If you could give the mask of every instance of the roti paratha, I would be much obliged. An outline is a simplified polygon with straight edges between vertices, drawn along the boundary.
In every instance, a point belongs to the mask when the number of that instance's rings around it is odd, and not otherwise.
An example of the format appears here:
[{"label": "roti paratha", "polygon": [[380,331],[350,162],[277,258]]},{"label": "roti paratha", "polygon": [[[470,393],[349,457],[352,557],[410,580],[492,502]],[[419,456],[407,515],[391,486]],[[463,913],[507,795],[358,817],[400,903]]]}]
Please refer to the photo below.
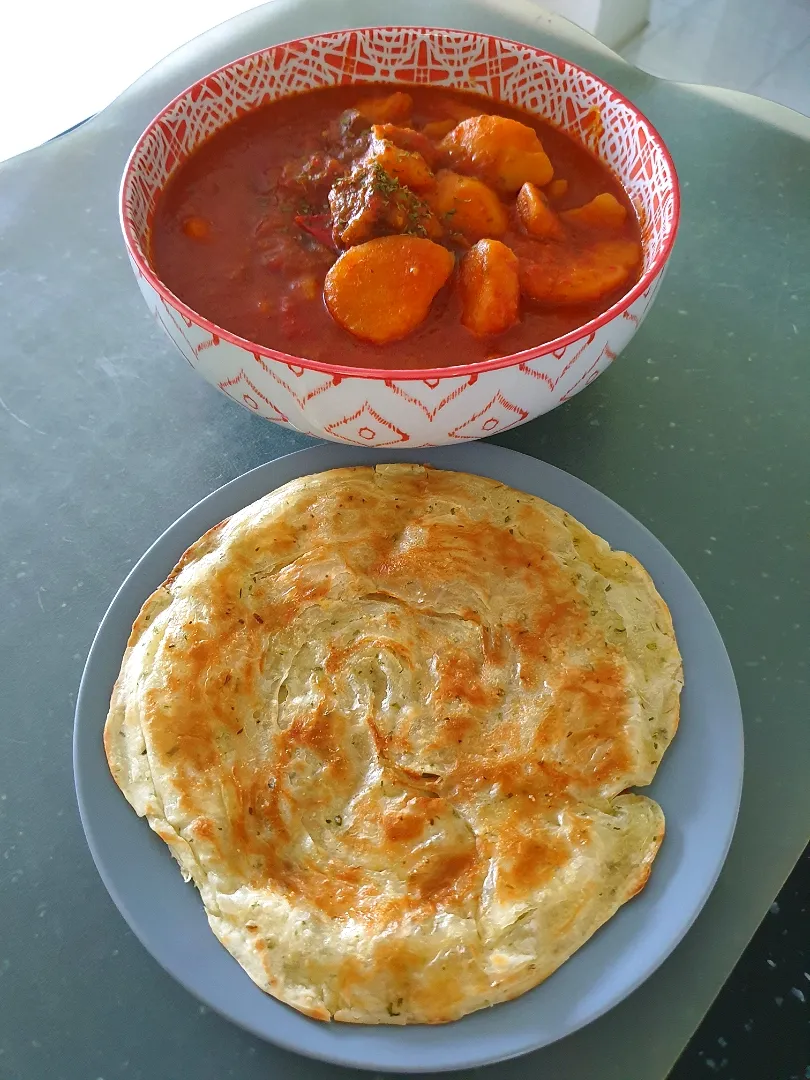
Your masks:
[{"label": "roti paratha", "polygon": [[444,1022],[522,993],[545,979],[627,900],[643,887],[664,834],[663,814],[655,801],[626,791],[649,783],[677,727],[682,669],[669,612],[644,569],[555,506],[484,477],[400,464],[330,471],[293,481],[215,527],[188,550],[165,583],[148,599],[134,625],[103,734],[112,775],[135,810],[147,819],[199,890],[213,931],[261,988],[312,1017],[360,1023]]}]

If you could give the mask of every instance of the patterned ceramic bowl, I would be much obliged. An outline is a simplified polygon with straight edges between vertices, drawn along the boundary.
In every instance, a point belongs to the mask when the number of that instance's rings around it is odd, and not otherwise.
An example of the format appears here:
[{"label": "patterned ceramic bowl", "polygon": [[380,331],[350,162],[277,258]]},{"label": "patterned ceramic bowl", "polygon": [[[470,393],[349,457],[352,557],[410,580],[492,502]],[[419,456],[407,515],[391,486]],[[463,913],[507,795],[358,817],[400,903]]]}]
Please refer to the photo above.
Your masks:
[{"label": "patterned ceramic bowl", "polygon": [[[125,170],[121,193],[121,220],[128,252],[146,302],[180,352],[197,372],[231,398],[267,419],[325,439],[359,445],[385,447],[438,445],[479,438],[506,430],[553,409],[587,386],[607,367],[635,333],[656,295],[675,237],[679,213],[678,182],[670,156],[657,131],[627,99],[586,70],[534,47],[478,33],[428,28],[389,27],[351,30],[315,35],[265,49],[223,67],[185,90],[152,121],[134,148]],[[349,368],[294,357],[251,343],[215,325],[183,304],[157,277],[149,262],[149,230],[156,201],[172,173],[205,138],[236,116],[284,95],[320,86],[383,81],[434,83],[443,87],[482,92],[547,119],[590,147],[619,177],[641,219],[644,251],[643,273],[632,289],[606,312],[566,336],[524,352],[470,365],[430,368],[404,371]]]}]

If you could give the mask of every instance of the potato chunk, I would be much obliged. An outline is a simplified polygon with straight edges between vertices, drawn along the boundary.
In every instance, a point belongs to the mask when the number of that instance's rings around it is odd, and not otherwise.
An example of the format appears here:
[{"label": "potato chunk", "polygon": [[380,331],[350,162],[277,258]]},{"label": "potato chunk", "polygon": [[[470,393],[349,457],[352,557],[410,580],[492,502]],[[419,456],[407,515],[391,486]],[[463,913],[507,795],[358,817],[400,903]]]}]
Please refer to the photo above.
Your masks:
[{"label": "potato chunk", "polygon": [[461,121],[480,115],[480,106],[469,103],[458,99],[454,97],[441,97],[435,103],[438,111],[450,118],[452,118],[456,124]]},{"label": "potato chunk", "polygon": [[373,124],[399,124],[410,117],[413,107],[413,100],[409,94],[401,92],[396,92],[386,97],[375,97],[362,99],[355,106],[356,111]]},{"label": "potato chunk", "polygon": [[603,193],[595,197],[588,203],[580,207],[561,212],[561,218],[567,223],[578,227],[604,231],[614,231],[620,229],[625,223],[627,216],[627,209],[611,193]]},{"label": "potato chunk", "polygon": [[436,185],[433,173],[420,153],[407,151],[387,140],[373,137],[361,163],[378,166],[401,184],[419,192],[433,189]]},{"label": "potato chunk", "polygon": [[526,182],[520,189],[517,200],[517,210],[519,218],[524,229],[529,235],[542,239],[561,239],[563,235],[562,227],[556,213],[551,209],[545,196],[532,182]]},{"label": "potato chunk", "polygon": [[425,319],[435,296],[448,279],[454,267],[454,257],[447,249],[427,239],[409,236],[386,236],[353,247],[339,257],[326,275],[324,297],[329,312],[338,324],[358,338],[378,344],[385,344],[407,336]]},{"label": "potato chunk", "polygon": [[520,283],[522,292],[536,301],[564,305],[592,302],[611,292],[625,282],[640,261],[641,253],[639,245],[631,240],[604,240],[584,249],[571,249],[562,245],[548,244],[538,245],[537,257],[520,259]]},{"label": "potato chunk", "polygon": [[426,198],[434,212],[450,231],[457,232],[474,241],[487,237],[498,237],[506,231],[508,220],[506,210],[496,194],[482,182],[473,177],[463,176],[448,170],[442,170],[436,175],[437,189]]},{"label": "potato chunk", "polygon": [[474,174],[504,193],[515,193],[527,180],[542,187],[552,179],[553,168],[534,129],[517,121],[500,116],[480,115],[460,122],[442,141],[439,148],[456,171]]},{"label": "potato chunk", "polygon": [[459,279],[459,288],[462,304],[462,324],[477,336],[489,336],[502,333],[517,321],[520,295],[519,270],[519,260],[511,249],[498,240],[481,239],[464,256],[461,263]]},{"label": "potato chunk", "polygon": [[412,129],[391,124],[374,124],[371,130],[373,140],[388,141],[403,150],[420,155],[431,169],[438,161],[438,150],[434,142],[423,133]]},{"label": "potato chunk", "polygon": [[426,137],[432,140],[439,140],[449,133],[456,125],[456,119],[430,121],[424,125],[422,132]]}]

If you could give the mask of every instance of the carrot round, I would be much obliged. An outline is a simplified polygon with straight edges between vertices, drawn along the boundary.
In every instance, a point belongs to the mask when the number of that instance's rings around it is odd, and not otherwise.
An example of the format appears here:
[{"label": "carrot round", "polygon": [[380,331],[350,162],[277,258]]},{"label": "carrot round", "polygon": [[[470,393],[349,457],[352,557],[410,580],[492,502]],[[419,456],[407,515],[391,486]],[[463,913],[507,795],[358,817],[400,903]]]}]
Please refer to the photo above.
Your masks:
[{"label": "carrot round", "polygon": [[417,328],[427,315],[434,297],[448,279],[454,267],[454,257],[447,249],[427,239],[406,235],[377,238],[350,248],[335,262],[326,275],[324,297],[327,308],[337,323],[356,337],[379,345],[403,338]]}]

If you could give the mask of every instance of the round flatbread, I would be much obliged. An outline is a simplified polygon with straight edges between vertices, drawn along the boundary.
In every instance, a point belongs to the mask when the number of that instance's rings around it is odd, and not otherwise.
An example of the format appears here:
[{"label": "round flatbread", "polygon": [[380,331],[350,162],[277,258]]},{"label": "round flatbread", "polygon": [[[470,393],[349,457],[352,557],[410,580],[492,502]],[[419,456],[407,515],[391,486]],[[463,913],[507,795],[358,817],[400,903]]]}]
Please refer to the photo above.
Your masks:
[{"label": "round flatbread", "polygon": [[523,993],[553,972],[645,882],[664,833],[663,815],[656,802],[626,790],[649,783],[677,727],[682,668],[668,609],[638,561],[611,548],[562,510],[490,479],[407,464],[333,470],[293,481],[219,524],[188,550],[167,581],[146,602],[133,628],[105,726],[105,749],[114,778],[137,813],[146,817],[199,890],[213,931],[261,988],[312,1017],[360,1023],[444,1022]]}]

